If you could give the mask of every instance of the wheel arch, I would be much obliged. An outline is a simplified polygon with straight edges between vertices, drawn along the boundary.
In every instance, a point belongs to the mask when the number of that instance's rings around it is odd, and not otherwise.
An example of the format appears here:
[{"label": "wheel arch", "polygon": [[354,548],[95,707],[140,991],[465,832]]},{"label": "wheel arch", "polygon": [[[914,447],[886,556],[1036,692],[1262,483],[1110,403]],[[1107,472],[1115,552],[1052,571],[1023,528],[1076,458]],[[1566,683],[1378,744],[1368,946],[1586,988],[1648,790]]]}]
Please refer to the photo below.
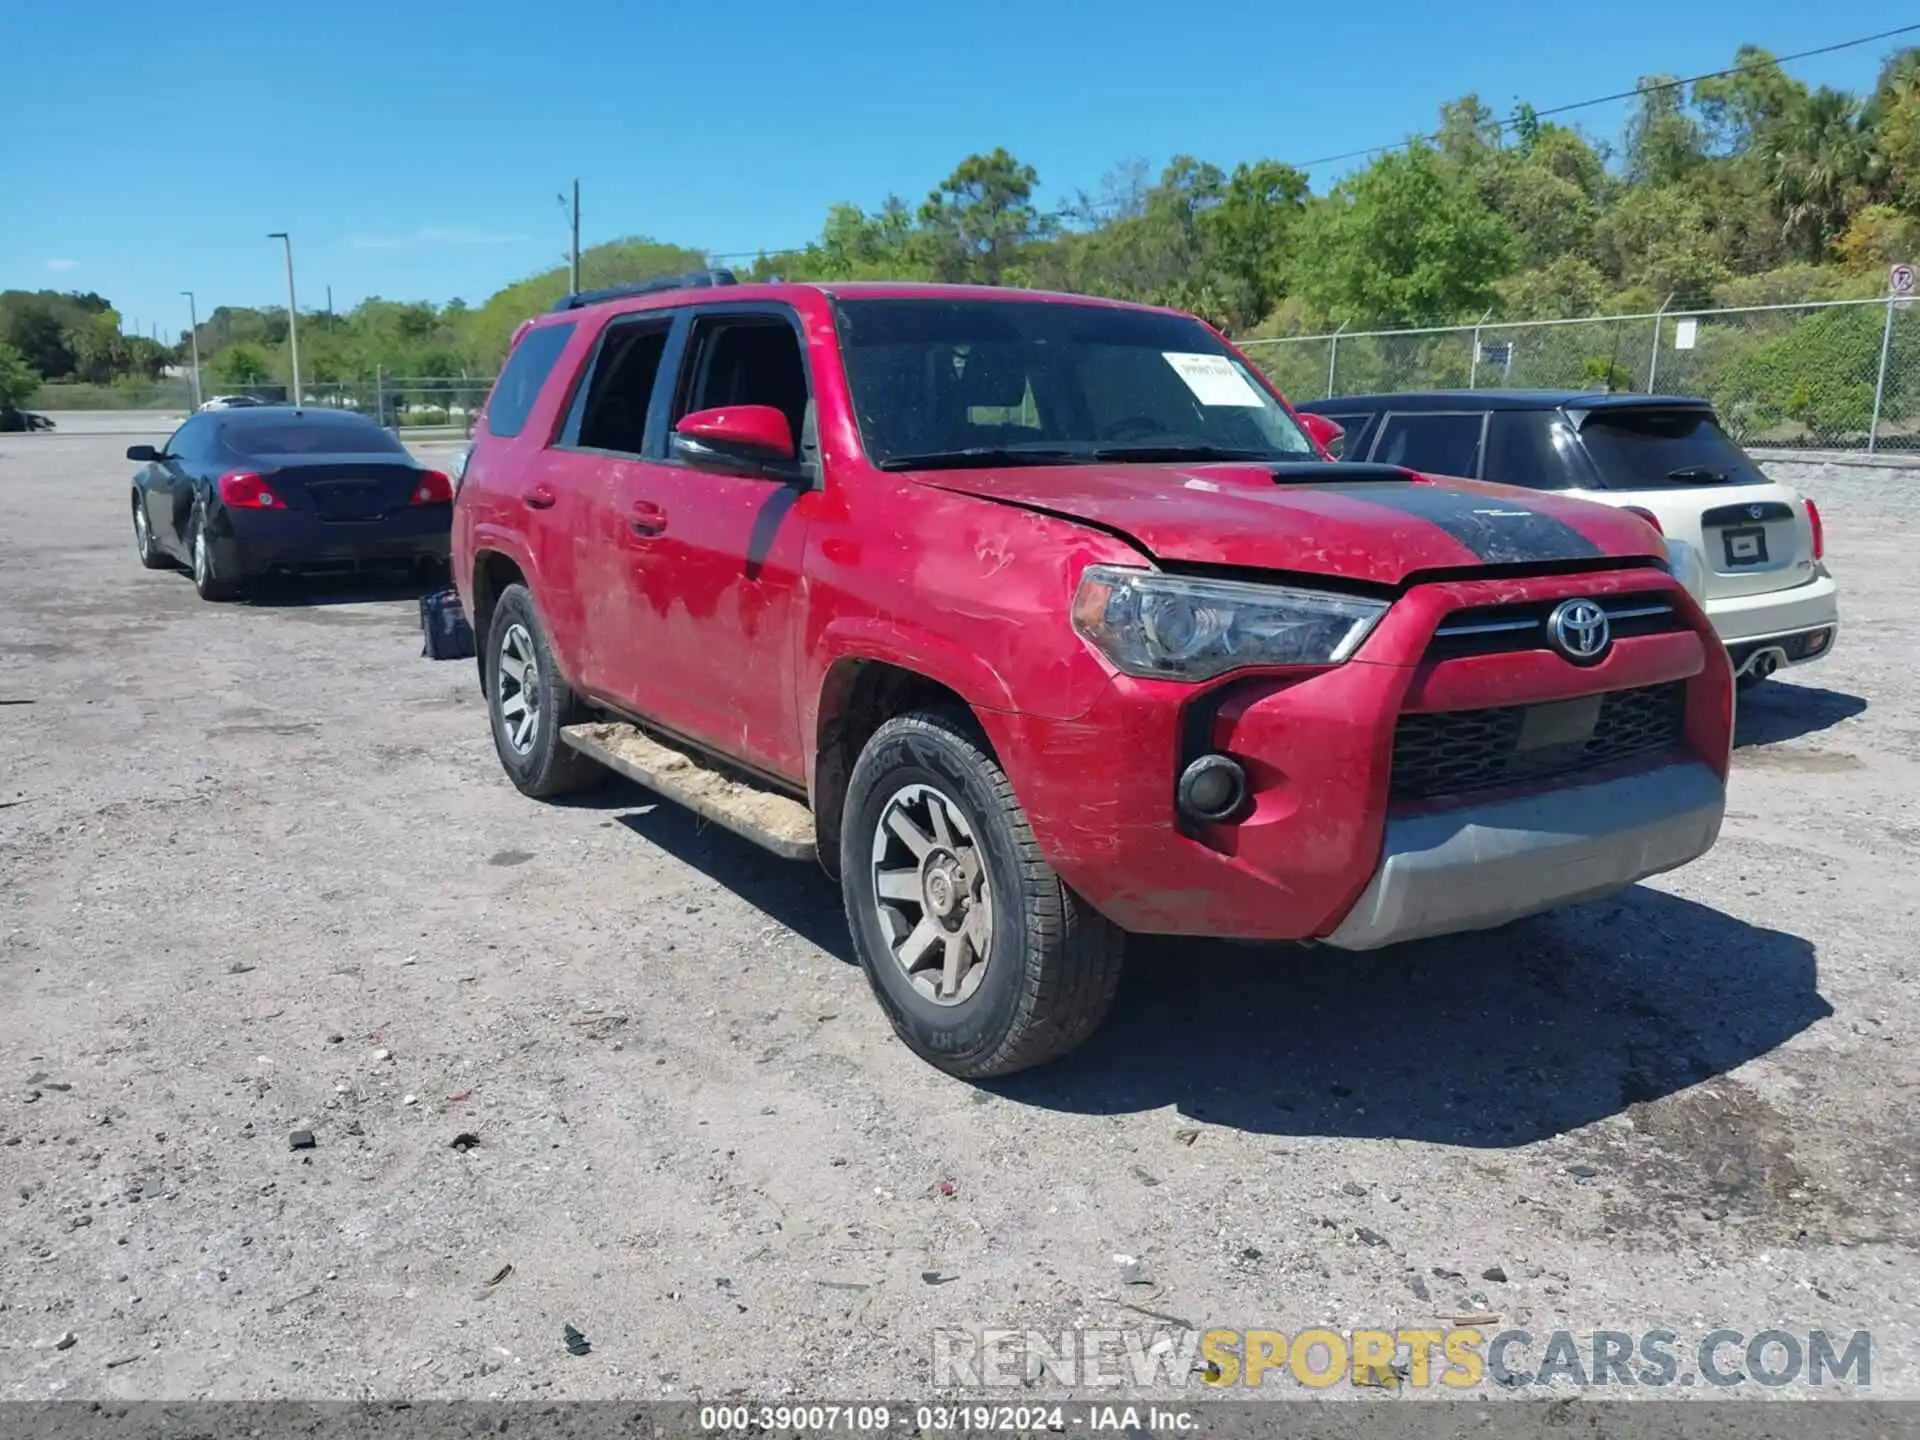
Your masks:
[{"label": "wheel arch", "polygon": [[968,717],[982,745],[998,759],[998,752],[980,706],[952,681],[957,677],[941,677],[913,665],[866,654],[844,654],[829,665],[820,683],[815,721],[810,790],[821,864],[837,876],[843,805],[854,765],[872,735],[888,720],[919,709],[944,709]]},{"label": "wheel arch", "polygon": [[475,657],[483,692],[486,684],[486,652],[492,617],[501,594],[512,584],[528,585],[527,574],[515,558],[501,550],[481,549],[474,554],[472,577],[473,612],[470,618],[475,644]]}]

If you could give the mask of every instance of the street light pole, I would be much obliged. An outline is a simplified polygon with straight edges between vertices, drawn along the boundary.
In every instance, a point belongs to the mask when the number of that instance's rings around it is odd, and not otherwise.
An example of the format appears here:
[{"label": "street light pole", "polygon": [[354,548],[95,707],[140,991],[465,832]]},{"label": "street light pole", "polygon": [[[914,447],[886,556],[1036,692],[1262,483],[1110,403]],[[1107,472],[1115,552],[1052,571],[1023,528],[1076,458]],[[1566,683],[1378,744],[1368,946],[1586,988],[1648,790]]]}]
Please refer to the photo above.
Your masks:
[{"label": "street light pole", "polygon": [[203,401],[200,362],[197,341],[197,308],[194,293],[190,289],[181,292],[189,301],[190,323],[190,339],[192,362],[193,401],[196,412]]},{"label": "street light pole", "polygon": [[557,196],[560,207],[569,213],[570,229],[569,272],[569,295],[577,295],[580,290],[580,251],[579,247],[580,191],[579,180],[572,181],[572,197],[570,206],[566,195]]},{"label": "street light pole", "polygon": [[293,261],[290,235],[286,232],[271,232],[267,238],[278,238],[283,241],[285,249],[288,294],[287,305],[289,328],[290,363],[292,386],[292,401],[296,407],[302,404],[297,336],[297,310],[295,294]]}]

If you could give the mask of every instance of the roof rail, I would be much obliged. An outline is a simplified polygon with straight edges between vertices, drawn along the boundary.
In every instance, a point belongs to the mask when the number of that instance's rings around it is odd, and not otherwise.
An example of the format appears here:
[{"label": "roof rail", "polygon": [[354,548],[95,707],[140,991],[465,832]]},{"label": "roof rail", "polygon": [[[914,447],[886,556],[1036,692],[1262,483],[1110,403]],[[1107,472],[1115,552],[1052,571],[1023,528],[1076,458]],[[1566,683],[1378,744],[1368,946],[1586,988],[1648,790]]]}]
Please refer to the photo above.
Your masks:
[{"label": "roof rail", "polygon": [[555,312],[570,310],[609,300],[672,290],[733,285],[739,283],[734,273],[726,269],[711,269],[682,275],[657,277],[627,284],[576,293],[564,297],[552,307]]}]

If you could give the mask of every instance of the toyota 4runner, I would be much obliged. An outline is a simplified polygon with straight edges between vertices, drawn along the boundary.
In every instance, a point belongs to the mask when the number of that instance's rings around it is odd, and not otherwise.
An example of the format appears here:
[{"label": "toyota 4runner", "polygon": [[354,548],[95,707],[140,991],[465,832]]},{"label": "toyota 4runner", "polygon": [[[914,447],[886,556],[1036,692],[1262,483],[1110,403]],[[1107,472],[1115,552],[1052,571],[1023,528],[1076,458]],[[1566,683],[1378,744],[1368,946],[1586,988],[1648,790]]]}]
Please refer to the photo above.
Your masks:
[{"label": "toyota 4runner", "polygon": [[892,1025],[916,1053],[958,1076],[993,1076],[1060,1056],[1095,1030],[1114,996],[1127,932],[1317,942],[1351,951],[1483,927],[1612,891],[1700,856],[1717,838],[1729,758],[1733,686],[1726,650],[1665,563],[1662,537],[1636,515],[1560,496],[1329,460],[1258,371],[1208,326],[1177,313],[1071,296],[908,284],[735,284],[721,272],[573,298],[521,329],[477,431],[456,495],[453,550],[501,765],[523,793],[554,797],[617,770],[785,857],[816,858],[839,879],[855,950]]}]

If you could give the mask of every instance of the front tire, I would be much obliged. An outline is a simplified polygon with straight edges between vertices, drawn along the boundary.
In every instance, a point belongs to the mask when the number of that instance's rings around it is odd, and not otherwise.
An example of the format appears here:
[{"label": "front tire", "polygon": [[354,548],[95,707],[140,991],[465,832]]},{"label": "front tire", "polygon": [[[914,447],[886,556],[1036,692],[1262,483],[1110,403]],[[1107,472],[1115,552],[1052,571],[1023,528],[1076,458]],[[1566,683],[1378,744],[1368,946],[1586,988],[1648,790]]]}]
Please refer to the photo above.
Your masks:
[{"label": "front tire", "polygon": [[486,643],[484,680],[493,737],[502,766],[517,789],[532,798],[548,798],[589,789],[605,778],[605,769],[565,744],[559,733],[563,727],[589,718],[560,673],[526,586],[512,583],[502,592],[494,609]]},{"label": "front tire", "polygon": [[234,582],[219,573],[208,534],[204,507],[196,503],[190,522],[189,552],[191,560],[191,571],[197,593],[204,601],[217,602],[231,600],[238,593]]},{"label": "front tire", "polygon": [[970,1080],[1001,1076],[1056,1059],[1083,1043],[1106,1017],[1120,977],[1126,935],[1073,893],[1047,865],[1004,772],[967,715],[928,709],[883,723],[863,750],[851,775],[842,828],[840,867],[843,896],[855,948],[883,1010],[908,1048],[940,1069]]},{"label": "front tire", "polygon": [[144,493],[136,491],[132,499],[132,519],[137,555],[143,567],[150,570],[170,568],[170,563],[153,538],[149,514]]}]

